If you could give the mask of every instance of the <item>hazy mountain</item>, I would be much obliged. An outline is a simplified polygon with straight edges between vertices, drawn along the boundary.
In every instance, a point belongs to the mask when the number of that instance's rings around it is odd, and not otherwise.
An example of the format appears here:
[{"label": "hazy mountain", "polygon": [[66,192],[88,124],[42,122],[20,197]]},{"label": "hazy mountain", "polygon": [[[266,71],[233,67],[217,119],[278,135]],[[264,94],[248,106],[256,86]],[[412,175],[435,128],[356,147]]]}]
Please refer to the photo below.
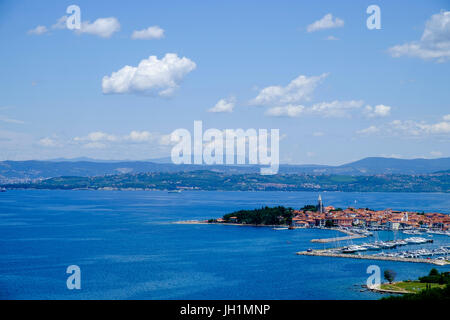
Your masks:
[{"label": "hazy mountain", "polygon": [[[116,161],[96,160],[81,158],[85,161],[78,161],[81,159],[56,159],[49,161],[0,161],[0,180],[23,179],[33,179],[66,176],[78,176],[82,177],[129,173],[156,172],[172,172],[202,170],[208,170],[232,174],[255,173],[259,172],[260,165],[215,165],[211,166],[203,165],[176,165],[169,162],[170,158],[155,159],[155,161]],[[280,165],[279,174],[313,174],[317,175],[324,174],[361,175],[392,174],[428,174],[443,171],[448,171],[450,167],[450,158],[432,159],[414,159],[410,160],[389,158],[373,157],[338,166],[308,165]]]},{"label": "hazy mountain", "polygon": [[352,175],[363,174],[427,174],[450,169],[450,158],[428,159],[402,159],[392,158],[371,157],[333,168],[333,173],[352,174]]}]

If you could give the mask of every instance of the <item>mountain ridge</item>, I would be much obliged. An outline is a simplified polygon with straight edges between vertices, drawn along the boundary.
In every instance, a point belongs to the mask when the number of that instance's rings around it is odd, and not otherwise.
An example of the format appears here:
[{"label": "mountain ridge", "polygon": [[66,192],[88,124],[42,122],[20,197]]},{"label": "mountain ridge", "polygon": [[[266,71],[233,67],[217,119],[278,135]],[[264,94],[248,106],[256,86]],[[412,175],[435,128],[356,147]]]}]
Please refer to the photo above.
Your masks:
[{"label": "mountain ridge", "polygon": [[[83,177],[109,175],[129,173],[158,172],[173,172],[205,170],[234,174],[255,173],[259,172],[260,165],[202,165],[186,164],[176,165],[172,163],[145,161],[132,161],[84,160],[79,161],[53,160],[0,161],[0,181],[42,179],[63,176],[79,176]],[[281,164],[279,174],[345,175],[368,175],[391,174],[403,174],[414,175],[440,173],[450,171],[450,158],[426,159],[406,159],[375,157],[368,157],[359,160],[338,166],[316,165],[301,165]]]}]

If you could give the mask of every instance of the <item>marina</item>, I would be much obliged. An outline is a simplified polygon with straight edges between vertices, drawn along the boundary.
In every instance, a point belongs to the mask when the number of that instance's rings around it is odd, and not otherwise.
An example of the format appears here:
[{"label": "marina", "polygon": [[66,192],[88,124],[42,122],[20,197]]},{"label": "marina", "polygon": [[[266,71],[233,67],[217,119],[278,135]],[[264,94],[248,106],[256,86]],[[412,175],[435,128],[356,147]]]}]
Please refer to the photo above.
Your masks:
[{"label": "marina", "polygon": [[[357,244],[351,244],[344,246],[333,248],[315,250],[310,249],[296,253],[300,255],[337,257],[361,259],[398,261],[403,262],[428,263],[439,265],[445,265],[450,264],[450,246],[446,245],[435,247],[414,249],[386,252],[385,251],[405,246],[432,244],[435,240],[421,237],[408,237],[410,238],[383,241],[377,240],[372,242],[368,242]],[[372,253],[368,254],[369,251],[379,251],[376,253]]]},{"label": "marina", "polygon": [[[406,257],[399,255],[379,255],[381,254],[375,255],[349,254],[345,253],[339,253],[339,251],[333,250],[311,250],[309,249],[306,251],[297,252],[297,255],[312,256],[334,257],[339,258],[361,259],[370,260],[378,260],[391,261],[402,262],[423,263],[432,264],[442,266],[450,264],[449,260],[436,258],[433,259],[429,258],[414,258]],[[446,254],[448,255],[450,251],[447,248]]]}]

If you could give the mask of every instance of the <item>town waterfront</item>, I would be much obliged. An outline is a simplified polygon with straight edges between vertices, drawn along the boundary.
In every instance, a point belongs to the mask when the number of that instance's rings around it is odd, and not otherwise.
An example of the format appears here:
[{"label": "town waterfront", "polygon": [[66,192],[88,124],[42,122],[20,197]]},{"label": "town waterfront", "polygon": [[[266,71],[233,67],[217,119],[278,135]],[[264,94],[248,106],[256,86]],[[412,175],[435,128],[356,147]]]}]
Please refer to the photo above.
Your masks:
[{"label": "town waterfront", "polygon": [[[200,220],[217,217],[236,210],[279,205],[296,208],[316,203],[318,194],[314,192],[193,192],[169,193],[162,191],[79,191],[11,190],[0,194],[0,294],[2,299],[379,299],[381,294],[363,290],[367,277],[366,270],[369,265],[376,264],[383,270],[388,268],[396,271],[398,280],[414,279],[428,273],[433,265],[356,259],[335,259],[331,257],[300,256],[295,253],[310,248],[319,249],[332,244],[311,243],[311,239],[336,237],[337,231],[312,229],[274,230],[268,226],[263,228],[215,225],[189,225],[172,223],[181,220]],[[448,194],[424,193],[328,193],[322,193],[324,204],[339,207],[368,207],[375,210],[386,209],[450,213],[450,198]],[[75,264],[82,269],[82,290],[68,290],[66,286],[66,267]],[[432,235],[436,245],[449,244],[450,236]],[[381,241],[395,238],[393,232],[376,232]],[[450,266],[436,267],[441,271],[450,271]],[[353,239],[355,243],[367,241],[367,239]]]}]

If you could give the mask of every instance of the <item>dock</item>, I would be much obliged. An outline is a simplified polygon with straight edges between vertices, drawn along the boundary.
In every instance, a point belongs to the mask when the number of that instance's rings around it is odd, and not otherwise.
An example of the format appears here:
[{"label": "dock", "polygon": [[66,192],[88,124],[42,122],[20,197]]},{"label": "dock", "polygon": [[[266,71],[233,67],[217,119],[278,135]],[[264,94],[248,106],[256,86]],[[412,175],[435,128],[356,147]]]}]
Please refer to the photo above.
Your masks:
[{"label": "dock", "polygon": [[340,258],[360,259],[369,260],[373,260],[394,261],[401,262],[420,263],[424,263],[437,265],[441,266],[450,264],[448,261],[443,260],[429,259],[413,258],[391,257],[372,255],[358,255],[354,254],[334,253],[330,252],[326,250],[314,250],[309,252],[305,251],[297,252],[296,255],[315,256],[333,257]]},{"label": "dock", "polygon": [[349,235],[341,237],[330,238],[320,239],[312,239],[311,242],[318,243],[326,243],[342,241],[350,240],[355,239],[363,238],[367,237],[365,235],[361,235],[353,234],[354,235]]},{"label": "dock", "polygon": [[338,237],[330,238],[312,239],[311,242],[316,243],[326,243],[342,241],[363,238],[367,237],[367,235],[354,233],[343,229],[329,228],[325,228],[328,230],[332,230],[341,232],[347,234],[347,236]]}]

